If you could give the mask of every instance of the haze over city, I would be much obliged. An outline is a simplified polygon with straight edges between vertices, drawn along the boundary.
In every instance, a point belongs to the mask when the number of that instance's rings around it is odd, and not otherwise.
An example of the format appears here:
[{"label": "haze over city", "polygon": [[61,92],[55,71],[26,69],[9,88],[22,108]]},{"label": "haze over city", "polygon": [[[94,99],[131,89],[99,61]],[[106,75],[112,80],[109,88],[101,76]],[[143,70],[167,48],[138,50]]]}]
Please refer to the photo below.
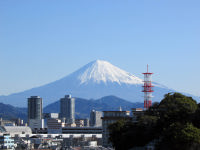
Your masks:
[{"label": "haze over city", "polygon": [[89,0],[83,1],[79,0],[75,1],[57,1],[45,0],[41,1],[37,0],[31,1],[20,0],[18,1],[0,1],[0,66],[1,70],[0,81],[0,95],[7,95],[43,85],[59,79],[73,72],[89,62],[98,59],[105,60],[143,79],[142,72],[146,72],[146,65],[149,64],[149,70],[154,73],[153,80],[177,91],[181,91],[195,95],[200,96],[199,78],[200,50],[200,29],[199,8],[200,2],[196,0],[191,1],[179,0],[175,1],[171,0],[167,1],[120,1],[108,0],[94,1]]}]

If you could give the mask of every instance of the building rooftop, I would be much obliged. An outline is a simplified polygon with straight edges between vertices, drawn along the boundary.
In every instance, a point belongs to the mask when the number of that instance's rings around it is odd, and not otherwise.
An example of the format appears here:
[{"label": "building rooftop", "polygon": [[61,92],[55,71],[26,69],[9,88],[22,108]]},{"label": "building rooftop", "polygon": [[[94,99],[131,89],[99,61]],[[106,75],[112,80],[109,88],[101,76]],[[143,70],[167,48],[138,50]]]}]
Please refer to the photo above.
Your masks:
[{"label": "building rooftop", "polygon": [[131,112],[129,111],[102,111],[105,112]]},{"label": "building rooftop", "polygon": [[40,98],[40,96],[32,96],[29,98]]},{"label": "building rooftop", "polygon": [[0,126],[0,133],[2,133],[6,132],[6,129],[2,126]]},{"label": "building rooftop", "polygon": [[15,133],[21,134],[20,133],[22,134],[25,133],[27,134],[31,134],[32,132],[31,128],[26,126],[4,126],[4,128],[6,131],[7,132],[12,133],[10,134]]}]

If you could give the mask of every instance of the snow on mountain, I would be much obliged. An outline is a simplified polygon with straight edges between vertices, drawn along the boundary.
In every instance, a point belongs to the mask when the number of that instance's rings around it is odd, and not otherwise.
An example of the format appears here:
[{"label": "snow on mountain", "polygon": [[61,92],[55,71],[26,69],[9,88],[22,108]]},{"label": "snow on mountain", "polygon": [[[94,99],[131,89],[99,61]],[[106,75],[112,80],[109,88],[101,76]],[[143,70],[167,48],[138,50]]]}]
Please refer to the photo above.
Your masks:
[{"label": "snow on mountain", "polygon": [[77,75],[77,79],[80,80],[80,84],[87,84],[92,81],[94,83],[99,83],[103,82],[104,83],[111,82],[115,82],[119,84],[123,83],[130,84],[143,84],[143,81],[139,78],[113,65],[106,61],[98,60],[97,60],[90,63],[84,67],[79,70]]},{"label": "snow on mountain", "polygon": [[[70,94],[74,97],[77,97],[89,99],[97,99],[105,96],[114,95],[120,98],[133,102],[143,102],[143,97],[142,88],[143,80],[113,65],[106,61],[97,60],[93,61],[67,76],[61,79],[45,85],[21,92],[12,94],[7,96],[0,96],[0,102],[17,106],[23,107],[27,106],[27,98],[31,96],[37,95],[43,98],[44,107],[45,106],[60,99],[65,95]],[[175,91],[154,82],[154,86],[153,101],[160,101],[166,93]]]}]

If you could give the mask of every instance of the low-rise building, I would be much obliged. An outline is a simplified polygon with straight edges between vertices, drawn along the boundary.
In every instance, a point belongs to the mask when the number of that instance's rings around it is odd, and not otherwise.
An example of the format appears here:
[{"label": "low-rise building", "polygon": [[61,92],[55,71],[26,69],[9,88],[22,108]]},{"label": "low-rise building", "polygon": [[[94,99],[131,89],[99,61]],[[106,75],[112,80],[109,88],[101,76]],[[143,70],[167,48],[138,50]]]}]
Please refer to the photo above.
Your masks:
[{"label": "low-rise building", "polygon": [[62,128],[62,133],[65,134],[102,134],[102,127],[66,127]]},{"label": "low-rise building", "polygon": [[11,138],[10,134],[4,134],[0,136],[0,149],[13,149],[14,147],[14,140],[15,139]]},{"label": "low-rise building", "polygon": [[1,117],[0,120],[0,126],[15,126],[15,124],[16,126],[15,121],[7,120],[3,120]]},{"label": "low-rise building", "polygon": [[6,126],[2,127],[1,125],[0,129],[1,128],[5,130],[4,132],[8,133],[12,136],[23,134],[25,135],[28,134],[32,134],[32,131],[30,127],[24,126]]},{"label": "low-rise building", "polygon": [[59,113],[43,113],[43,119],[48,119],[52,118],[57,119],[59,118]]},{"label": "low-rise building", "polygon": [[84,127],[84,120],[82,119],[75,119],[76,128],[77,127]]},{"label": "low-rise building", "polygon": [[65,123],[60,120],[61,119],[57,119],[49,118],[51,119],[47,119],[47,127],[48,133],[53,134],[57,134],[62,133],[62,127],[65,127]]},{"label": "low-rise building", "polygon": [[29,126],[32,130],[36,130],[42,128],[44,128],[44,119],[29,119]]},{"label": "low-rise building", "polygon": [[103,146],[106,147],[112,147],[112,146],[108,139],[109,139],[109,133],[108,126],[111,124],[116,122],[117,121],[122,119],[131,120],[130,113],[130,111],[103,111],[102,124],[103,124],[102,126],[103,132],[102,136],[103,140]]}]

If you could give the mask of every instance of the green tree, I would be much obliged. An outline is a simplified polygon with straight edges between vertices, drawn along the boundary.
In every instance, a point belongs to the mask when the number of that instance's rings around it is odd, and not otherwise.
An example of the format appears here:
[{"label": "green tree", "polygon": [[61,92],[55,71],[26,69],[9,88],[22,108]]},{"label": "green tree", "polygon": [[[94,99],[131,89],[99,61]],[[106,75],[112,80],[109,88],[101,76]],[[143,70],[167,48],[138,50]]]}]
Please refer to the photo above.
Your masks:
[{"label": "green tree", "polygon": [[193,122],[194,126],[195,126],[199,128],[200,128],[200,104],[198,104],[198,107],[194,115],[193,116]]},{"label": "green tree", "polygon": [[122,130],[126,122],[124,121],[126,120],[120,120],[112,124],[108,127],[109,131],[109,140],[112,144],[115,149],[117,150],[124,149],[125,144],[124,146],[123,144],[124,137],[122,137],[123,132]]},{"label": "green tree", "polygon": [[165,129],[163,133],[161,142],[158,143],[157,148],[159,150],[195,150],[199,150],[200,148],[200,129],[197,128],[192,125],[192,123],[187,123],[184,125],[178,122],[174,123],[172,123],[169,127]]},{"label": "green tree", "polygon": [[194,115],[198,107],[198,106],[195,100],[194,100],[190,97],[185,96],[179,93],[169,93],[165,95],[163,100],[160,103],[158,107],[158,111],[160,119],[161,126],[163,127],[167,127],[171,124],[175,122],[180,122],[183,124],[187,123],[188,122],[192,122],[193,118],[192,116]]},{"label": "green tree", "polygon": [[133,147],[140,147],[144,146],[155,138],[158,136],[157,132],[155,132],[156,128],[157,117],[153,116],[143,115],[145,116],[140,117],[139,121],[136,123],[131,122],[127,122],[123,120],[118,121],[115,123],[110,125],[109,128],[110,136],[109,140],[110,140],[113,146],[116,150],[127,150]]},{"label": "green tree", "polygon": [[143,115],[139,117],[136,123],[130,122],[120,121],[113,124],[109,127],[110,131],[110,140],[115,148],[117,150],[127,150],[131,148],[136,147],[144,146],[153,140],[157,141],[157,150],[196,150],[200,149],[200,129],[197,127],[200,127],[200,118],[199,120],[200,112],[200,105],[197,105],[196,101],[189,97],[183,95],[179,93],[169,93],[164,96],[164,99],[160,103],[156,103],[146,111]]}]

